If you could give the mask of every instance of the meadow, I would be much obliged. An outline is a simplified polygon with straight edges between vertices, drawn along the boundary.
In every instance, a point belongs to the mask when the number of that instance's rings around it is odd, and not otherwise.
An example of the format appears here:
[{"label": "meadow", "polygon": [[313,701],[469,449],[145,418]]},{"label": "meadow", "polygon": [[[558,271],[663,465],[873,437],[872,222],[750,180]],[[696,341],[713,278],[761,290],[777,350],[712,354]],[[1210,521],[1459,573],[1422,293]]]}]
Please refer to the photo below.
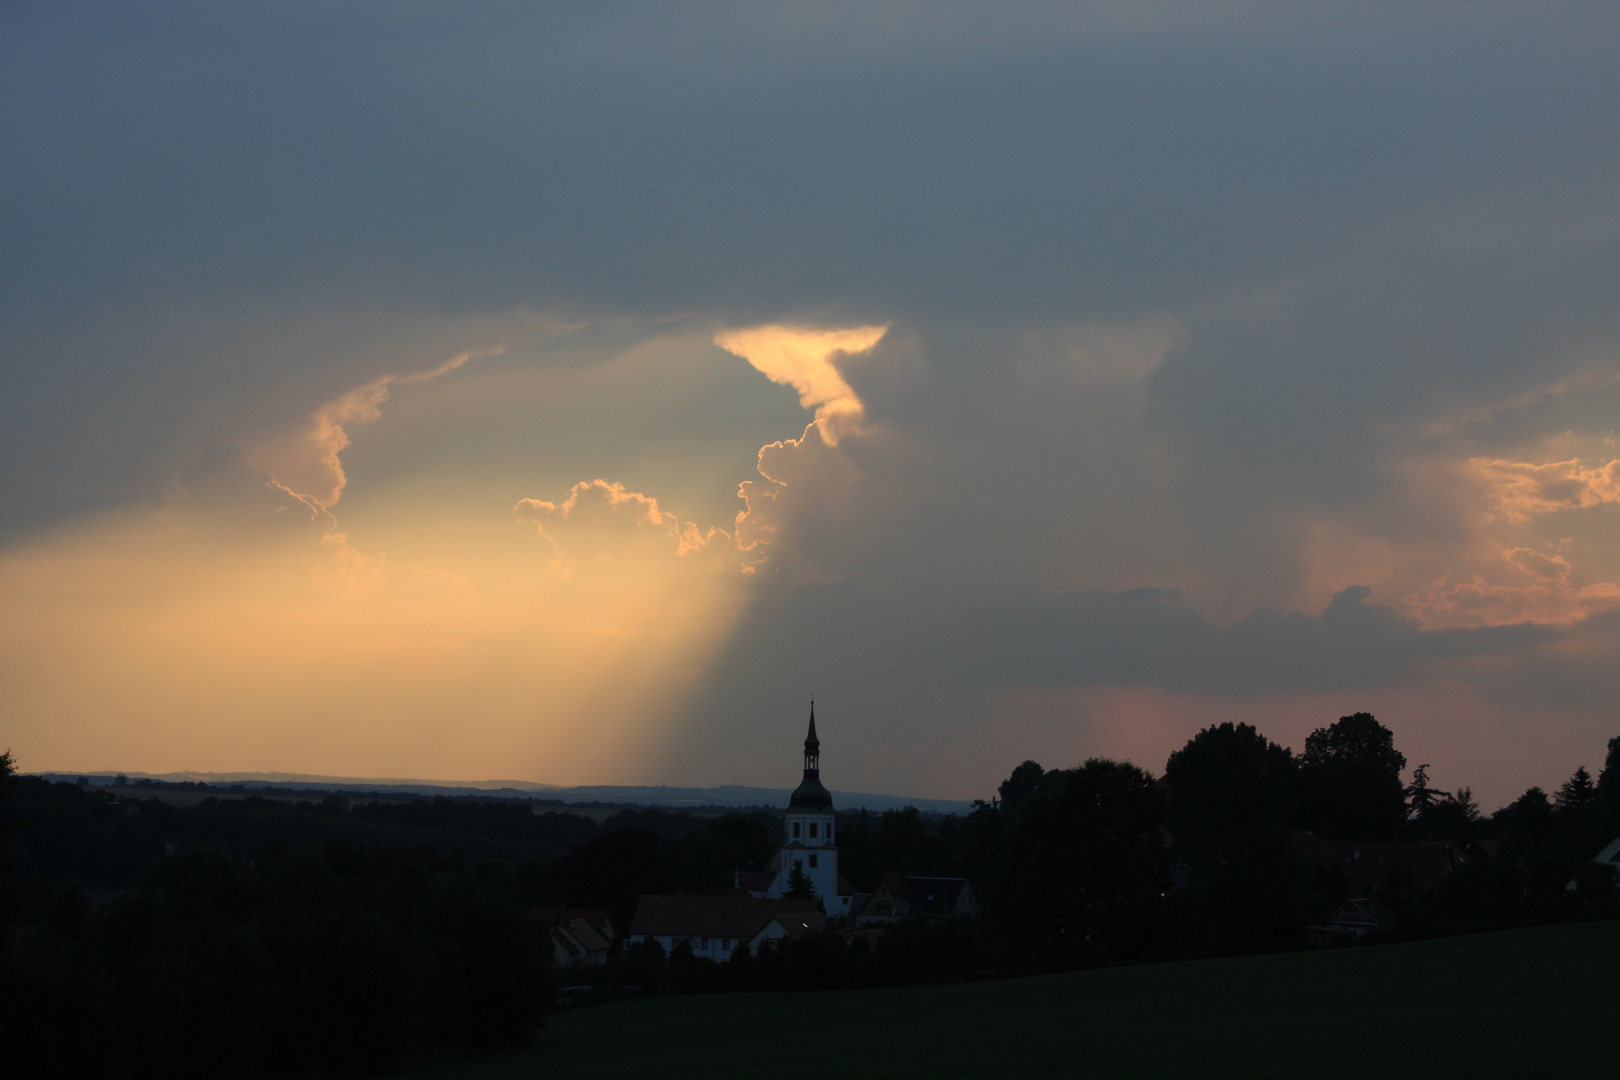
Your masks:
[{"label": "meadow", "polygon": [[533,1047],[519,1054],[455,1062],[412,1074],[419,1080],[522,1080],[529,1077],[817,1077],[1259,1077],[1578,1076],[1611,1074],[1620,1024],[1620,922],[1547,926],[1375,947],[1119,967],[1039,977],[865,991],[648,997],[568,1010],[551,1016]]}]

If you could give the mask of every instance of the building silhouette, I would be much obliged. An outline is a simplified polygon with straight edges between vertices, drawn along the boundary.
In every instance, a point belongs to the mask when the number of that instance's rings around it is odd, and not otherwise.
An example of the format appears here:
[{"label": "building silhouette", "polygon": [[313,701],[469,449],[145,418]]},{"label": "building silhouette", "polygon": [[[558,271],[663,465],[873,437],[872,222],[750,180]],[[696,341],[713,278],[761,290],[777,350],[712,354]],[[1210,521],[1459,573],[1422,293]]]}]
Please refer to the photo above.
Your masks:
[{"label": "building silhouette", "polygon": [[803,780],[791,795],[785,818],[782,844],[763,872],[738,874],[738,884],[756,897],[785,898],[792,889],[795,868],[804,875],[828,916],[835,918],[852,915],[856,890],[839,874],[836,841],[836,817],[831,796],[819,777],[820,748],[812,700],[807,738],[804,743]]}]

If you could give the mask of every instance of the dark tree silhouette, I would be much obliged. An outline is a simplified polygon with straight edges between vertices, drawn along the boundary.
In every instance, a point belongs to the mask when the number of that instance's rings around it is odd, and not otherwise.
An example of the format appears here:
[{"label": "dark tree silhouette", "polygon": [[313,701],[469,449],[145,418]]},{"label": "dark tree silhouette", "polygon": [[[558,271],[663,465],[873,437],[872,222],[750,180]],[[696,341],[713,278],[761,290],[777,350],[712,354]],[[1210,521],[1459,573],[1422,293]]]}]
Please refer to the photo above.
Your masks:
[{"label": "dark tree silhouette", "polygon": [[578,907],[605,907],[610,909],[617,926],[629,926],[640,894],[667,893],[672,887],[673,871],[669,864],[664,843],[655,833],[640,829],[624,829],[596,838],[575,848],[556,863],[553,873],[554,891],[551,901]]},{"label": "dark tree silhouette", "polygon": [[1541,787],[1532,787],[1511,804],[1492,815],[1493,820],[1508,833],[1510,838],[1516,840],[1527,849],[1537,844],[1551,832],[1555,824],[1554,809],[1551,801]]},{"label": "dark tree silhouette", "polygon": [[1002,859],[987,891],[992,912],[1007,930],[1047,962],[1085,963],[1132,956],[1140,950],[1167,884],[1167,853],[1160,836],[1165,800],[1148,773],[1130,764],[1093,758],[1077,769],[1068,771],[1063,790],[1040,794],[1026,804],[1007,835]]},{"label": "dark tree silhouette", "polygon": [[1620,803],[1620,735],[1608,740],[1605,764],[1597,779],[1596,785],[1599,796],[1615,803]]},{"label": "dark tree silhouette", "polygon": [[801,900],[818,900],[812,881],[804,871],[802,860],[794,858],[790,871],[787,891],[785,895],[789,898]]},{"label": "dark tree silhouette", "polygon": [[1238,832],[1209,854],[1207,874],[1178,898],[1185,951],[1203,955],[1273,951],[1304,947],[1307,920],[1321,913],[1312,907],[1318,902],[1312,891],[1312,872],[1298,855],[1288,831],[1282,829],[1255,827]]},{"label": "dark tree silhouette", "polygon": [[1248,827],[1285,825],[1291,814],[1297,780],[1297,767],[1290,750],[1266,739],[1252,725],[1225,723],[1203,729],[1181,749],[1170,755],[1164,775],[1171,792],[1166,819],[1176,843],[1195,855]]},{"label": "dark tree silhouette", "polygon": [[1355,713],[1309,735],[1301,758],[1299,824],[1328,839],[1394,840],[1406,818],[1406,790],[1400,778],[1406,760],[1394,747],[1393,733],[1368,713]]},{"label": "dark tree silhouette", "polygon": [[1418,766],[1414,771],[1413,782],[1405,791],[1412,814],[1421,816],[1431,811],[1434,807],[1452,798],[1450,794],[1429,785],[1427,772],[1429,765],[1425,763]]},{"label": "dark tree silhouette", "polygon": [[[21,897],[13,875],[10,851],[5,837],[11,826],[10,822],[0,819],[0,961],[5,960],[13,935],[12,926],[16,921],[21,902]],[[0,807],[4,806],[15,770],[14,757],[9,749],[0,754]]]},{"label": "dark tree silhouette", "polygon": [[1596,786],[1586,768],[1582,765],[1561,787],[1556,797],[1556,807],[1559,812],[1566,814],[1577,814],[1587,809],[1597,798]]},{"label": "dark tree silhouette", "polygon": [[1463,787],[1452,796],[1428,788],[1435,797],[1428,799],[1425,807],[1416,813],[1405,834],[1406,839],[1425,840],[1448,840],[1464,844],[1475,839],[1480,815],[1470,787]]},{"label": "dark tree silhouette", "polygon": [[998,792],[1001,808],[1009,812],[1016,812],[1022,804],[1040,788],[1045,772],[1041,765],[1032,760],[1026,760],[1014,769],[1008,778],[999,787]]},{"label": "dark tree silhouette", "polygon": [[1307,737],[1305,750],[1301,757],[1302,766],[1310,767],[1337,761],[1350,760],[1372,764],[1397,777],[1405,770],[1406,758],[1395,749],[1392,731],[1377,722],[1373,714],[1362,712],[1344,717],[1329,727],[1318,729]]}]

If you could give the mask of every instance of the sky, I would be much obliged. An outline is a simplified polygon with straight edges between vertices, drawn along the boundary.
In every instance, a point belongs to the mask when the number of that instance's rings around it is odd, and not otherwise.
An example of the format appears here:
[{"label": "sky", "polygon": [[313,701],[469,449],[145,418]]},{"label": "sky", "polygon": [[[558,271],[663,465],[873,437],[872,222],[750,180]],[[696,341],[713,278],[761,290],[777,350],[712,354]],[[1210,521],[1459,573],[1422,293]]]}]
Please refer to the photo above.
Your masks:
[{"label": "sky", "polygon": [[1470,785],[1486,809],[1600,763],[1620,718],[1620,10],[1611,4],[869,4],[6,4],[0,10],[0,734],[24,770],[263,771],[579,784],[792,785],[812,693],[831,787],[980,799],[1025,758],[1056,768],[1107,755],[1159,772],[1168,754],[1208,723],[1246,721],[1287,746],[1348,712],[1372,711],[1441,789]]}]

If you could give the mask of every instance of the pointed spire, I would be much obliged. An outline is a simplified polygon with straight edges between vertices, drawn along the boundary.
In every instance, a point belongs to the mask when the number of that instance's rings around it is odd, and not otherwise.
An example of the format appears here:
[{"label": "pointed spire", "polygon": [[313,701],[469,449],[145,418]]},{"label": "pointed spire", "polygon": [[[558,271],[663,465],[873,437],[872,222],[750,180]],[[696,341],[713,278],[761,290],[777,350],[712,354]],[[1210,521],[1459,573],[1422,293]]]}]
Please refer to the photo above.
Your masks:
[{"label": "pointed spire", "polygon": [[789,810],[831,811],[832,807],[831,797],[819,780],[819,741],[815,727],[814,702],[812,697],[809,725],[804,747],[804,775],[803,780],[790,799]]}]

